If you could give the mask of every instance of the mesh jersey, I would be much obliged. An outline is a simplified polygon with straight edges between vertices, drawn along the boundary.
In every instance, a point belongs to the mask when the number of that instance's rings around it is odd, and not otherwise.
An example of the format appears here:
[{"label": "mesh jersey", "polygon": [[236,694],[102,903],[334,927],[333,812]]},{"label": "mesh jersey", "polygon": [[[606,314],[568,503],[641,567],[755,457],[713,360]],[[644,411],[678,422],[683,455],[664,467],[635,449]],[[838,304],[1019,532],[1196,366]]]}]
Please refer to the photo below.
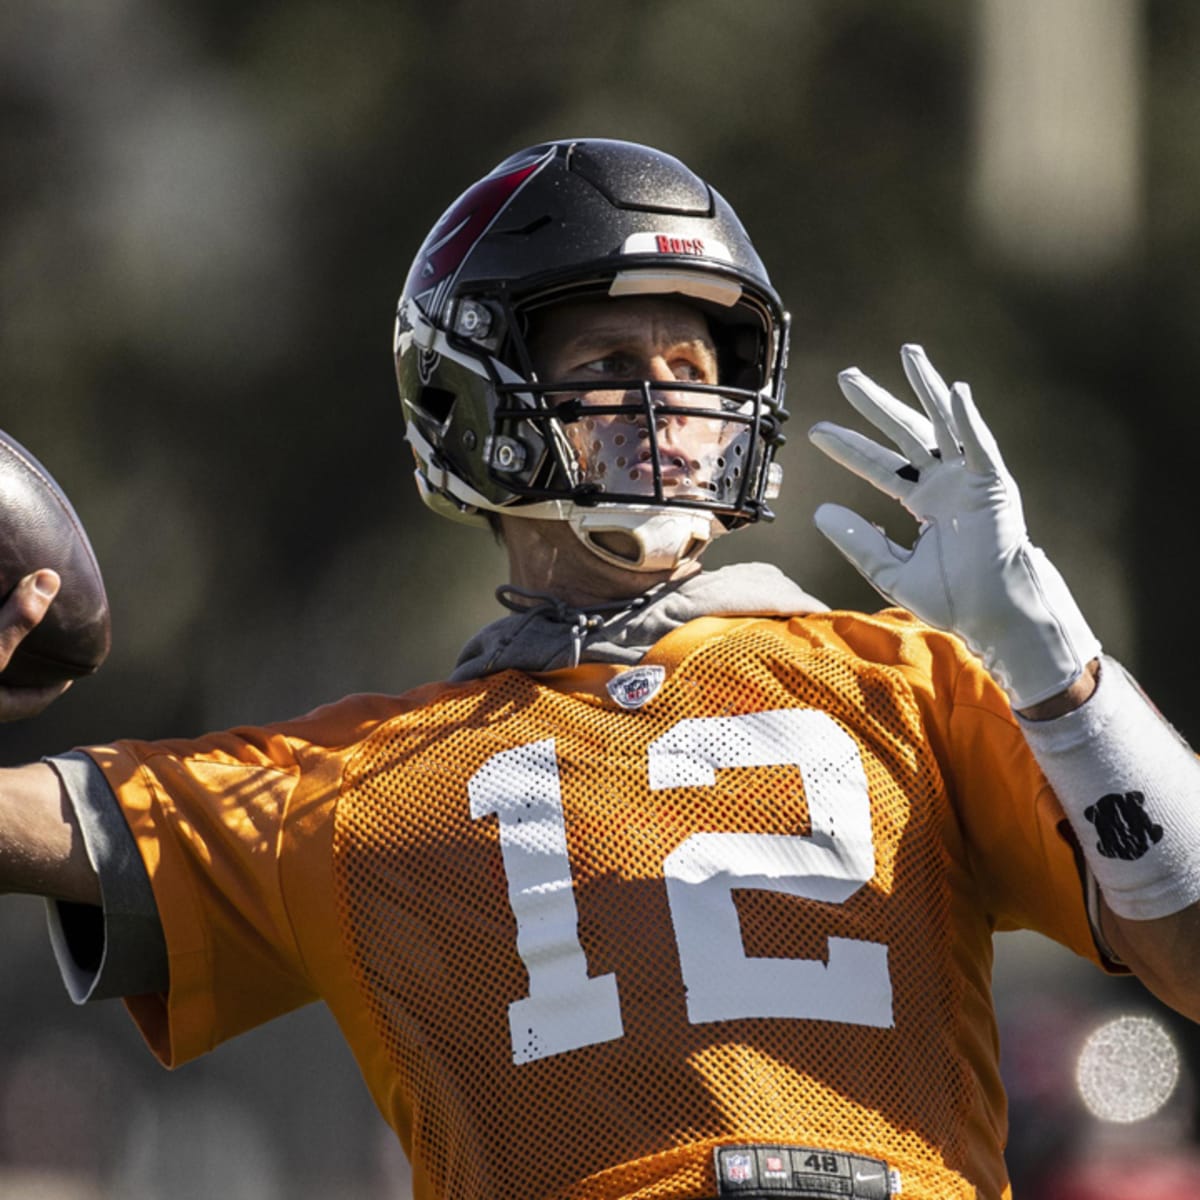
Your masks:
[{"label": "mesh jersey", "polygon": [[394,697],[353,696],[294,722],[182,742],[124,743],[89,750],[114,788],[147,862],[164,928],[171,968],[170,994],[127,1001],[154,1051],[170,1066],[312,998],[333,1010],[378,1104],[411,1155],[417,1197],[578,1198],[717,1196],[714,1148],[736,1142],[797,1144],[874,1155],[898,1170],[906,1198],[1003,1194],[1004,1109],[990,987],[991,936],[996,927],[1033,927],[1095,961],[1074,854],[1058,830],[1062,815],[995,686],[958,642],[899,614],[827,613],[798,619],[701,618],[669,634],[647,657],[666,671],[661,689],[636,711],[616,705],[604,685],[623,668],[598,663],[537,676],[514,671]]}]

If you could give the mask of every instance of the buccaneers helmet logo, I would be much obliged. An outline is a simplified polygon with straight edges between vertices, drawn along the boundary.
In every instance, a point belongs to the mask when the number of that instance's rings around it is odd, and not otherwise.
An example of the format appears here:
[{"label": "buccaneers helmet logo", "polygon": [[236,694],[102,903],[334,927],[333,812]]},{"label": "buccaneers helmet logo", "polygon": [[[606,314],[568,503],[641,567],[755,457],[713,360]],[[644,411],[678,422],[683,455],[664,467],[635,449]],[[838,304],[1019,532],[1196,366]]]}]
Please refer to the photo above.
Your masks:
[{"label": "buccaneers helmet logo", "polygon": [[467,190],[445,213],[431,232],[417,255],[411,281],[422,299],[435,292],[438,299],[447,294],[468,255],[525,183],[552,159],[555,152],[553,148],[539,158],[523,162],[509,170],[487,176]]}]

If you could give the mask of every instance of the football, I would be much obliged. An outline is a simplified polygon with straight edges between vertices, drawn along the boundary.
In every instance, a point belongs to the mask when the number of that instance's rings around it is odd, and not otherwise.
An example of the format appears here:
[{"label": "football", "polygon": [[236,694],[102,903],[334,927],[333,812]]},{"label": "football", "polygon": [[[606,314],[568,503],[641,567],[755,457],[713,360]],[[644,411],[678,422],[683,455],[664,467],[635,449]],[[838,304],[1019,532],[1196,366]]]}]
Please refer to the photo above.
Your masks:
[{"label": "football", "polygon": [[39,568],[51,568],[59,573],[63,585],[41,623],[23,640],[0,677],[0,685],[22,687],[43,686],[91,674],[104,662],[111,644],[110,611],[101,573],[85,530],[67,496],[40,462],[15,440],[0,431],[0,598],[6,598],[22,577]]}]

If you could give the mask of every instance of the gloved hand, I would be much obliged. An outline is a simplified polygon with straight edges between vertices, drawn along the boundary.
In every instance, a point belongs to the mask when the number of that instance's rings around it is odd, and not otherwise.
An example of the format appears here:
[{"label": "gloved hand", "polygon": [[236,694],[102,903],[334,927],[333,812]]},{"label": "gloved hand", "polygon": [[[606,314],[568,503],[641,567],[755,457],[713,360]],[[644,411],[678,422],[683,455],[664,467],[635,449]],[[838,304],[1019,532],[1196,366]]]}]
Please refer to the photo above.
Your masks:
[{"label": "gloved hand", "polygon": [[900,402],[854,367],[838,375],[842,392],[858,412],[895,443],[900,454],[842,426],[821,421],[810,432],[810,440],[828,456],[902,503],[921,525],[911,549],[898,544],[853,511],[835,504],[822,504],[814,515],[817,526],[886,599],[907,609],[928,624],[959,634],[1006,691],[1015,709],[1028,709],[1068,689],[1101,648],[1056,568],[1028,539],[1018,488],[1003,463],[997,443],[977,411],[965,382],[948,388],[918,345],[905,345],[901,352],[904,371],[927,416]]}]

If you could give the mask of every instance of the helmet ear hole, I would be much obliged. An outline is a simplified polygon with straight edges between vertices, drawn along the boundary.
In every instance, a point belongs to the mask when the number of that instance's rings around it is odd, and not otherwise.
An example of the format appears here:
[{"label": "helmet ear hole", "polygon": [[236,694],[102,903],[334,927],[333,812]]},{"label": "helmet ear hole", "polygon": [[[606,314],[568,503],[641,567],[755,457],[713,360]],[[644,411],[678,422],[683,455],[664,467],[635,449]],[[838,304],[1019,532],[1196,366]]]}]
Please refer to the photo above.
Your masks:
[{"label": "helmet ear hole", "polygon": [[445,425],[449,420],[457,398],[454,393],[445,389],[426,385],[421,388],[417,398],[416,405],[440,425]]}]

